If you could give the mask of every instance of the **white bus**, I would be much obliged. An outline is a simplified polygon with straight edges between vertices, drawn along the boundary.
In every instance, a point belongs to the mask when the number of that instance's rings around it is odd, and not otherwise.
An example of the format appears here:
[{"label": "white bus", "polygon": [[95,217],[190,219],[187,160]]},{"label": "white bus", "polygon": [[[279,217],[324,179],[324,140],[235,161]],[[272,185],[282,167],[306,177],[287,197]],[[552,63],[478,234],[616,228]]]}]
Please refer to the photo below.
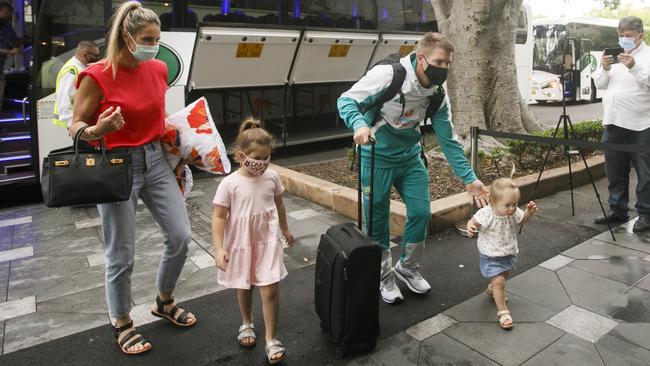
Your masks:
[{"label": "white bus", "polygon": [[574,18],[562,17],[554,19],[541,19],[534,22],[534,31],[533,69],[530,90],[530,99],[540,102],[556,102],[562,100],[562,87],[560,79],[562,72],[566,69],[565,88],[565,100],[594,102],[603,96],[603,91],[598,91],[595,87],[591,75],[599,67],[603,49],[608,48],[618,47],[617,20],[585,17]]},{"label": "white bus", "polygon": [[[278,147],[352,136],[337,116],[336,98],[364,74],[369,66],[391,53],[407,54],[414,50],[422,33],[438,30],[429,1],[375,0],[144,0],[143,5],[156,11],[162,22],[161,49],[157,57],[167,63],[169,72],[166,100],[167,111],[173,113],[203,95],[208,99],[212,116],[227,146],[234,140],[239,122],[250,115],[264,120],[267,128],[275,135]],[[11,99],[29,102],[8,106],[0,115],[0,185],[38,181],[40,163],[50,150],[71,145],[66,130],[52,124],[55,78],[62,64],[71,57],[78,42],[82,40],[95,40],[103,51],[106,28],[111,12],[122,2],[113,0],[14,0],[14,9],[24,17],[14,20],[15,27],[26,29],[28,44],[35,44],[33,51],[27,52],[27,67],[14,82],[24,84],[21,89],[14,85],[7,87],[15,92]],[[521,90],[526,91],[532,60],[532,29],[530,9],[527,5],[522,11],[517,32],[517,68]]]}]

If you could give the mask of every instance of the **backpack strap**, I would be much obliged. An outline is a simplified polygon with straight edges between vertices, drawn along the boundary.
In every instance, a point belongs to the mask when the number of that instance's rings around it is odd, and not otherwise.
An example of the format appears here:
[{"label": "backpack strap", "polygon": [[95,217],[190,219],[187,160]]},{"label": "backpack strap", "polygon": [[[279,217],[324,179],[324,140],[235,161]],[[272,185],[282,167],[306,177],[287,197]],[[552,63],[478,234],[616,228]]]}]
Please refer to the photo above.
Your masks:
[{"label": "backpack strap", "polygon": [[[405,108],[405,98],[403,93],[401,90],[403,84],[406,76],[406,69],[399,63],[392,63],[391,66],[393,70],[393,77],[390,84],[384,91],[381,97],[364,109],[361,113],[365,113],[370,110],[379,109],[387,102],[393,99],[399,93],[400,103],[402,106],[402,116]],[[371,123],[371,127],[375,125],[377,118],[377,114]]]},{"label": "backpack strap", "polygon": [[[434,133],[432,122],[431,120],[437,111],[438,111],[445,99],[446,94],[444,89],[442,86],[438,86],[437,90],[431,97],[430,102],[427,108],[423,125],[420,129],[421,135],[421,157],[424,163],[426,168],[428,169],[428,162],[426,158],[425,149],[425,141],[424,139],[425,133]],[[427,121],[431,121],[428,126],[427,125]]]}]

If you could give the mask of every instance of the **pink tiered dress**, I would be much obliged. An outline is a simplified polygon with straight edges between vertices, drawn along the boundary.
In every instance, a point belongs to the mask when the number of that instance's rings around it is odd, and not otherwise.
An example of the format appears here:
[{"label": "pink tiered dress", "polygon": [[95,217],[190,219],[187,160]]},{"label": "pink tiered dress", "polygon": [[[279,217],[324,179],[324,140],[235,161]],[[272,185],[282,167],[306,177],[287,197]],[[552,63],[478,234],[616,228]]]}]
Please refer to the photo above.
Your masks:
[{"label": "pink tiered dress", "polygon": [[252,286],[264,286],[276,283],[285,277],[287,273],[283,260],[283,247],[277,209],[274,200],[276,196],[282,194],[284,190],[277,172],[267,169],[261,176],[249,178],[242,175],[237,171],[224,178],[219,185],[214,198],[213,204],[229,208],[229,213],[226,220],[223,245],[230,258],[225,271],[219,271],[218,284],[231,288],[248,289]]}]

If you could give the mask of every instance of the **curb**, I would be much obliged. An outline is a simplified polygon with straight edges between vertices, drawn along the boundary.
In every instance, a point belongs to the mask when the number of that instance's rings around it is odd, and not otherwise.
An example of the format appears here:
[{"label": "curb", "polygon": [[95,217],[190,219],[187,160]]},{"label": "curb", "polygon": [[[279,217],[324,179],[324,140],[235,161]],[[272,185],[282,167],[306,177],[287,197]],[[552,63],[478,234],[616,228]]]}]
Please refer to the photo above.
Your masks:
[{"label": "curb", "polygon": [[[278,173],[287,192],[311,201],[352,219],[357,220],[357,190],[349,188],[283,167],[271,164],[271,168]],[[453,226],[459,221],[468,219],[470,215],[470,206],[468,197],[466,193],[461,193],[433,201],[430,205],[431,214],[430,227],[430,232],[437,232]],[[536,192],[536,198],[542,198],[569,188],[568,167],[560,167],[547,170],[543,174]],[[391,200],[390,229],[392,235],[402,235],[406,217],[406,206],[402,202]],[[536,173],[513,179],[519,187],[522,195],[522,202],[526,202],[532,193],[539,173]],[[579,161],[572,164],[573,187],[581,186],[590,182],[589,175],[583,163]],[[604,155],[587,158],[587,163],[594,181],[605,176],[604,163]]]}]

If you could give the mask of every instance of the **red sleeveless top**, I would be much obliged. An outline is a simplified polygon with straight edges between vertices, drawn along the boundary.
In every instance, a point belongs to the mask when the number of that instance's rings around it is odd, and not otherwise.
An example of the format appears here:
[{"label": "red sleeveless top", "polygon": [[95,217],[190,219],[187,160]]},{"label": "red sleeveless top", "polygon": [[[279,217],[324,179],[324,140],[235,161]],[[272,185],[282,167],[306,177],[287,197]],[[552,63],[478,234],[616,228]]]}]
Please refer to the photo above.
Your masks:
[{"label": "red sleeveless top", "polygon": [[125,123],[124,127],[120,130],[107,133],[104,138],[108,148],[138,146],[160,139],[164,132],[165,104],[165,95],[167,88],[167,65],[158,59],[141,63],[133,68],[119,68],[114,79],[111,68],[105,68],[105,62],[101,61],[90,66],[79,75],[77,82],[77,89],[85,76],[91,76],[101,89],[103,97],[92,121],[83,121],[92,125],[96,124],[99,115],[111,106],[115,107],[120,106]]}]

